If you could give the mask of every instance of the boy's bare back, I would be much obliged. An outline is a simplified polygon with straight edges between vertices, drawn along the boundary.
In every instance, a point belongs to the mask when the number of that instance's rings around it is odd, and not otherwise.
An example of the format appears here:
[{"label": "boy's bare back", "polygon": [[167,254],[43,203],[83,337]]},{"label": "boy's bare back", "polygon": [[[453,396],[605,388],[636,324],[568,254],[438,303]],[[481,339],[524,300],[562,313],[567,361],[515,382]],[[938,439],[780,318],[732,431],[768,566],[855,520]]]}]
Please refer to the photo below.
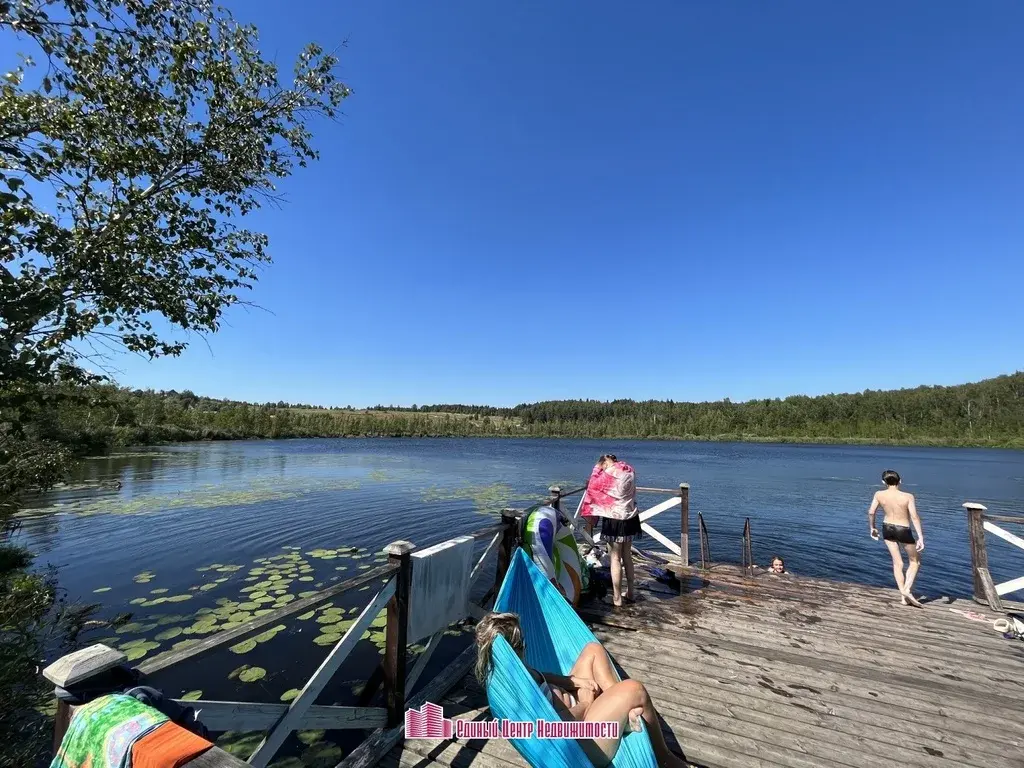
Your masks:
[{"label": "boy's bare back", "polygon": [[884,522],[908,528],[911,524],[912,510],[916,511],[915,500],[912,494],[902,491],[894,486],[875,493],[875,500],[884,512]]}]

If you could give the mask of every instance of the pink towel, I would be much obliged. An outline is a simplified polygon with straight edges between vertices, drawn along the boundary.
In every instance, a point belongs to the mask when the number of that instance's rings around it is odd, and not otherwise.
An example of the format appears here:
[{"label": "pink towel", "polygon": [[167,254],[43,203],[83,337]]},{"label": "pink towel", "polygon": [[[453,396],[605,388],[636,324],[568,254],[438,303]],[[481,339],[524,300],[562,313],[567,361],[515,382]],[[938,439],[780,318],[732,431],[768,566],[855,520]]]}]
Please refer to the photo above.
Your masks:
[{"label": "pink towel", "polygon": [[619,461],[607,469],[601,469],[599,465],[594,467],[585,492],[580,514],[585,517],[596,516],[624,520],[634,517],[638,513],[635,498],[635,474],[633,468],[624,462]]}]

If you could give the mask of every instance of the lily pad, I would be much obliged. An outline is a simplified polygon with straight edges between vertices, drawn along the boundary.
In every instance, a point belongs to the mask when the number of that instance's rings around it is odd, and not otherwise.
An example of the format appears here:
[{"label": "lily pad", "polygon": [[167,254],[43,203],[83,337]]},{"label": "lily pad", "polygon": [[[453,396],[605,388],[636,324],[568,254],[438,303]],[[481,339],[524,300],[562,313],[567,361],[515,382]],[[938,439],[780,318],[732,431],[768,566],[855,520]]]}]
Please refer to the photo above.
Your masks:
[{"label": "lily pad", "polygon": [[272,639],[281,631],[286,629],[286,625],[280,624],[257,635],[252,638],[255,642],[259,643],[266,642]]},{"label": "lily pad", "polygon": [[237,654],[242,654],[247,653],[256,648],[257,644],[255,640],[250,638],[229,647],[229,650]]},{"label": "lily pad", "polygon": [[248,758],[262,741],[265,735],[262,731],[245,733],[232,731],[228,731],[217,738],[216,745],[234,756],[244,759]]},{"label": "lily pad", "polygon": [[101,587],[94,590],[92,591],[95,593],[103,593],[111,590],[111,587]]},{"label": "lily pad", "polygon": [[156,588],[158,589],[154,589],[149,593],[154,594],[164,594],[170,591],[166,588]]},{"label": "lily pad", "polygon": [[194,690],[188,692],[184,694],[179,698],[184,701],[196,701],[201,699],[203,691],[201,690]]},{"label": "lily pad", "polygon": [[302,614],[296,617],[299,620],[303,620],[303,621],[307,620],[311,618],[315,615],[315,609],[314,611],[310,611]]},{"label": "lily pad", "polygon": [[193,596],[186,594],[179,594],[181,595],[176,595],[166,598],[166,601],[174,603],[190,600]]},{"label": "lily pad", "polygon": [[243,682],[250,683],[256,682],[262,679],[266,676],[266,670],[261,667],[250,667],[239,673],[238,679]]},{"label": "lily pad", "polygon": [[181,635],[184,630],[180,627],[171,627],[153,636],[155,640],[163,641],[172,639]]},{"label": "lily pad", "polygon": [[342,635],[337,633],[325,633],[317,636],[313,641],[316,645],[325,646],[334,645],[341,639]]},{"label": "lily pad", "polygon": [[323,740],[326,732],[323,730],[304,730],[296,732],[296,736],[299,741],[308,746],[311,746]]},{"label": "lily pad", "polygon": [[316,744],[303,752],[301,757],[303,764],[309,768],[334,768],[341,759],[343,753],[341,748],[337,745],[325,742]]},{"label": "lily pad", "polygon": [[288,702],[293,700],[301,691],[298,689],[293,688],[285,692],[280,696],[280,700],[284,702]]}]

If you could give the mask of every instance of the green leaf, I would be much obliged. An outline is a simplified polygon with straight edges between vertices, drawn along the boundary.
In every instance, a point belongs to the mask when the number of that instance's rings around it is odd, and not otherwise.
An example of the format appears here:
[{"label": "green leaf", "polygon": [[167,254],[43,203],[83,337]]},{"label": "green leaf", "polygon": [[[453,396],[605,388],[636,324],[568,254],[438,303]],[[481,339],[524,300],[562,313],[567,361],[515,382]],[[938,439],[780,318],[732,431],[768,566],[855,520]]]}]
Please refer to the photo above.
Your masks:
[{"label": "green leaf", "polygon": [[256,682],[262,679],[266,676],[266,670],[260,667],[250,667],[239,673],[238,678],[241,682],[251,683]]},{"label": "green leaf", "polygon": [[257,640],[250,638],[229,647],[229,650],[237,654],[242,654],[250,652],[257,647]]}]

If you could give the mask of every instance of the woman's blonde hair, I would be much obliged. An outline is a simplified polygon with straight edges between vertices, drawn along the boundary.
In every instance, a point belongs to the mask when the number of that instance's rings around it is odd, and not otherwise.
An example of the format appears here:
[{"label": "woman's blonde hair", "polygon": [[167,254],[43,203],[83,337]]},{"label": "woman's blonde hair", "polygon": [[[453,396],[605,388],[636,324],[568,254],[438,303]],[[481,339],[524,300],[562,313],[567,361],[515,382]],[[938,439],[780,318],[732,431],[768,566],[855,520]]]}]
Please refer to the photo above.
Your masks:
[{"label": "woman's blonde hair", "polygon": [[485,685],[492,666],[492,648],[494,640],[500,635],[508,642],[511,647],[521,658],[525,650],[525,643],[518,615],[512,612],[487,614],[476,626],[475,634],[478,652],[475,668],[475,674],[480,683]]}]

